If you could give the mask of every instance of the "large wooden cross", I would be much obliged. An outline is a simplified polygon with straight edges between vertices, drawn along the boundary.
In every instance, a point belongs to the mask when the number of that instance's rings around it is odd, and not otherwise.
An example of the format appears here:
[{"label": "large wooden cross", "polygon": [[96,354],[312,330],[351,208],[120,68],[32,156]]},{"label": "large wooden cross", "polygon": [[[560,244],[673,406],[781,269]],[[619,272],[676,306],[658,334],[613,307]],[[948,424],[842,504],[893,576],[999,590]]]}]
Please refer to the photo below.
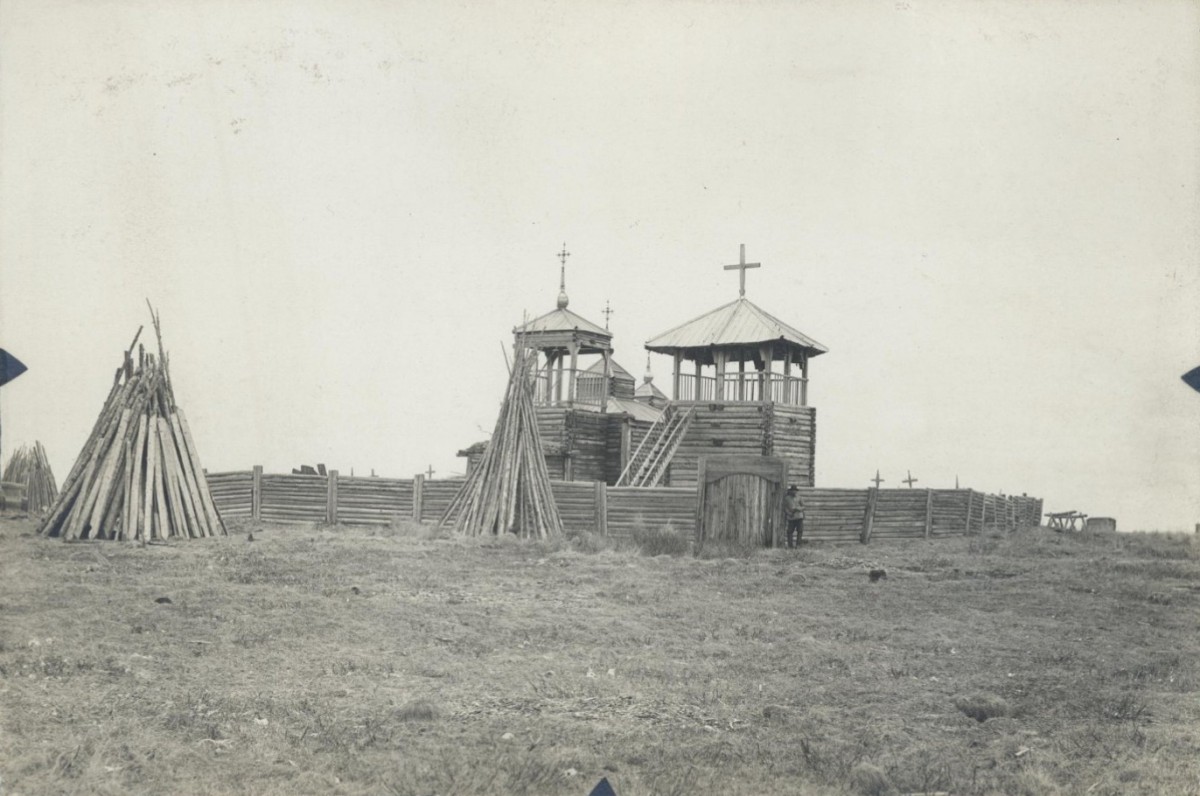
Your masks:
[{"label": "large wooden cross", "polygon": [[886,480],[880,477],[880,473],[877,468],[876,476],[872,479],[868,479],[875,484],[875,488],[878,489],[881,483]]},{"label": "large wooden cross", "polygon": [[745,244],[740,244],[740,260],[739,264],[729,265],[724,266],[724,270],[740,270],[739,279],[740,279],[739,290],[739,296],[744,297],[745,293],[745,284],[746,270],[752,268],[757,268],[761,267],[761,263],[747,263],[745,255]]},{"label": "large wooden cross", "polygon": [[900,482],[908,484],[909,488],[913,488],[913,484],[917,482],[920,479],[913,478],[911,475],[911,471],[907,471],[908,477]]}]

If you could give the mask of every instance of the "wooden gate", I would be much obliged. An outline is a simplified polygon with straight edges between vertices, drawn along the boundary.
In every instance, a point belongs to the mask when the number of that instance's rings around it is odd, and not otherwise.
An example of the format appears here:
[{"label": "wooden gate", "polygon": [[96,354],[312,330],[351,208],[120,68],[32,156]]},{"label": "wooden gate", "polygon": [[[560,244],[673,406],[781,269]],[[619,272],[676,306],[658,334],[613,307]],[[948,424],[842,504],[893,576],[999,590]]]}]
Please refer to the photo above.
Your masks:
[{"label": "wooden gate", "polygon": [[696,551],[700,550],[707,541],[724,541],[741,545],[774,546],[781,540],[783,532],[783,503],[787,474],[787,464],[782,458],[748,455],[700,456],[698,470],[698,509],[696,529]]}]

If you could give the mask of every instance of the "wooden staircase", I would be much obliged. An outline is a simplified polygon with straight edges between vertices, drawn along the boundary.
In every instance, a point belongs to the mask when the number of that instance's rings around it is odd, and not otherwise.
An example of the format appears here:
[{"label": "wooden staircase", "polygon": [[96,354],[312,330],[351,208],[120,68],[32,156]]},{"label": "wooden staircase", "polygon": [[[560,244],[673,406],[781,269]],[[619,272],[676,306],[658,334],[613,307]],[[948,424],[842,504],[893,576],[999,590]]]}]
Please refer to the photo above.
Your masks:
[{"label": "wooden staircase", "polygon": [[617,481],[617,486],[652,487],[660,485],[673,456],[684,438],[695,414],[694,405],[682,410],[677,406],[670,404],[644,437]]}]

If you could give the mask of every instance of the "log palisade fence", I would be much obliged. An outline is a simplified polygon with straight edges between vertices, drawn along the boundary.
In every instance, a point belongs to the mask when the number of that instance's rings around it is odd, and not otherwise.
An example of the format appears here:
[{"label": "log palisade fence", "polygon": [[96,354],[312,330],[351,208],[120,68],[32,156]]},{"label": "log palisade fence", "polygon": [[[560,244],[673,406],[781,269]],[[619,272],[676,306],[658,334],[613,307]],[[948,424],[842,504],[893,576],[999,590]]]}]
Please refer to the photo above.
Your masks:
[{"label": "log palisade fence", "polygon": [[[463,483],[461,479],[345,477],[332,470],[327,476],[266,474],[258,465],[251,471],[212,473],[206,477],[215,503],[223,518],[285,523],[338,523],[356,525],[387,525],[398,519],[436,524]],[[966,489],[837,489],[800,488],[806,507],[805,540],[866,543],[874,539],[936,538],[1040,525],[1043,500],[1024,496],[1002,496]],[[696,522],[696,490],[692,487],[612,487],[598,481],[551,481],[554,498],[566,529],[620,537],[631,535],[637,527],[659,528],[669,524],[679,533],[694,534]]]}]

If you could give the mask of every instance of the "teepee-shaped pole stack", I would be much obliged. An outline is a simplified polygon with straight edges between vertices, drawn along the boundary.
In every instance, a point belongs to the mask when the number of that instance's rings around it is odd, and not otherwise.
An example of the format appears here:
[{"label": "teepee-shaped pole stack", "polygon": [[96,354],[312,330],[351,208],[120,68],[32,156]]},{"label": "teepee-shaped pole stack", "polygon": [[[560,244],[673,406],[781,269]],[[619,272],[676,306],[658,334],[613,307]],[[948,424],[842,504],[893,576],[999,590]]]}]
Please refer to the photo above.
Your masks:
[{"label": "teepee-shaped pole stack", "polygon": [[71,539],[163,540],[170,538],[194,538],[227,534],[214,504],[186,420],[175,403],[166,355],[163,350],[159,317],[150,308],[158,343],[158,357],[139,348],[136,366],[133,359],[133,347],[141,333],[140,328],[116,375],[105,406],[54,504],[39,529],[40,534]]},{"label": "teepee-shaped pole stack", "polygon": [[490,442],[478,466],[473,470],[441,518],[439,526],[452,522],[455,532],[473,536],[511,532],[523,538],[560,535],[563,531],[561,519],[552,493],[533,404],[531,370],[536,364],[535,356],[519,342],[515,354],[506,395]]},{"label": "teepee-shaped pole stack", "polygon": [[36,514],[43,514],[51,507],[57,495],[57,486],[44,448],[40,442],[35,442],[34,446],[23,445],[12,453],[3,475],[3,480],[24,485],[27,511]]}]

